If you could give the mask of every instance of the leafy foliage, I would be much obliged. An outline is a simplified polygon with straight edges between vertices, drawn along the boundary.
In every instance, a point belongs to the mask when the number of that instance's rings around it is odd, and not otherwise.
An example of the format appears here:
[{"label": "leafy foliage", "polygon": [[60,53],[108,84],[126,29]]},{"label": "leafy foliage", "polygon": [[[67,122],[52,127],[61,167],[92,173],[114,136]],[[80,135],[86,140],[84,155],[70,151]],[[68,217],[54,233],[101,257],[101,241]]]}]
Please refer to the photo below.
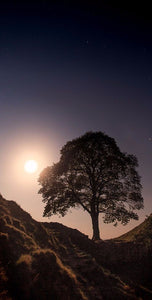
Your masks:
[{"label": "leafy foliage", "polygon": [[109,223],[111,222],[117,224],[117,220],[126,225],[130,219],[138,219],[138,215],[133,211],[143,208],[143,199],[141,195],[141,189],[140,178],[136,170],[138,163],[136,157],[133,155],[129,155],[120,151],[114,139],[101,132],[89,132],[84,135],[67,143],[61,150],[61,157],[59,162],[43,170],[39,178],[39,182],[42,186],[39,192],[43,195],[43,200],[46,204],[44,212],[44,216],[48,217],[55,214],[65,215],[70,207],[81,207],[91,215],[95,237],[95,238],[99,238],[98,221],[98,215],[103,212],[104,215],[104,222]]}]

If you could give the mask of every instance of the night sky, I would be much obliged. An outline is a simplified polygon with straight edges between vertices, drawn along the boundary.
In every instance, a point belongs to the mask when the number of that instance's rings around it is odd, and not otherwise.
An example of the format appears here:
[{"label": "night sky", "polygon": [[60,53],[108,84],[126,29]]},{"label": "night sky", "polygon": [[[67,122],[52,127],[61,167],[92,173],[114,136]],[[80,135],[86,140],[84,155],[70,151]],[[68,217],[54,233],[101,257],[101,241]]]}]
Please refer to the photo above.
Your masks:
[{"label": "night sky", "polygon": [[[146,216],[152,212],[151,191],[152,165],[152,124],[151,120],[152,112],[152,20],[150,14],[150,6],[140,4],[137,8],[130,4],[122,5],[112,4],[108,1],[76,2],[41,1],[21,3],[7,1],[0,5],[0,141],[0,191],[6,199],[14,200],[37,220],[52,221],[57,221],[91,235],[91,221],[89,215],[78,210],[74,211],[63,218],[52,217],[50,220],[42,218],[43,206],[41,196],[37,194],[39,188],[37,179],[42,169],[58,161],[60,157],[60,149],[66,142],[83,134],[87,131],[102,131],[114,138],[122,151],[136,155],[139,163],[139,170],[142,180],[145,208],[139,214],[139,222],[131,222],[129,226],[115,228],[111,225],[103,225],[101,220],[101,234],[104,239],[117,236],[142,222]],[[38,171],[33,175],[24,173],[24,162],[30,158],[37,160],[39,165]]]}]

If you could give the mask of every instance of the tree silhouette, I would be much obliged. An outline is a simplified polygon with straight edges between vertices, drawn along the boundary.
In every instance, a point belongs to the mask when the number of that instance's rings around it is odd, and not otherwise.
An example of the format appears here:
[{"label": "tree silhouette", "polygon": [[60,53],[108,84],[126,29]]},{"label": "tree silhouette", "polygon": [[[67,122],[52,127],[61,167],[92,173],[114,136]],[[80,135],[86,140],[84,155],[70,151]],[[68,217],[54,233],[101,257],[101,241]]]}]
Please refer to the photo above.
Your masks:
[{"label": "tree silhouette", "polygon": [[130,219],[138,219],[138,215],[134,211],[143,208],[143,199],[141,193],[141,189],[140,178],[136,170],[138,163],[135,156],[122,153],[118,147],[114,139],[101,132],[88,132],[80,137],[68,142],[61,150],[61,156],[60,161],[52,166],[45,168],[40,175],[38,180],[42,187],[39,191],[43,198],[43,200],[46,204],[43,215],[48,217],[54,214],[59,214],[63,216],[66,214],[69,208],[81,207],[90,214],[92,220],[93,234],[93,239],[97,240],[100,239],[99,226],[99,214],[102,213],[104,222],[117,224],[117,220],[124,225],[128,223]]}]

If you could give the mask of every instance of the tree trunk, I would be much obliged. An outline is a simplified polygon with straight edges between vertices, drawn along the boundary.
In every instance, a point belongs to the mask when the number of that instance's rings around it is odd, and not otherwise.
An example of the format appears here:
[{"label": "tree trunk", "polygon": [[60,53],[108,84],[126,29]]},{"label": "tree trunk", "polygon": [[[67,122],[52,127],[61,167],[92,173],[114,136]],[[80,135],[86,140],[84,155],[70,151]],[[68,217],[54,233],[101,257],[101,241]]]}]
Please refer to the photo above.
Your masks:
[{"label": "tree trunk", "polygon": [[91,213],[92,225],[93,231],[93,235],[92,239],[95,240],[100,240],[99,225],[99,219],[98,221],[99,214],[95,213],[93,213],[92,215]]}]

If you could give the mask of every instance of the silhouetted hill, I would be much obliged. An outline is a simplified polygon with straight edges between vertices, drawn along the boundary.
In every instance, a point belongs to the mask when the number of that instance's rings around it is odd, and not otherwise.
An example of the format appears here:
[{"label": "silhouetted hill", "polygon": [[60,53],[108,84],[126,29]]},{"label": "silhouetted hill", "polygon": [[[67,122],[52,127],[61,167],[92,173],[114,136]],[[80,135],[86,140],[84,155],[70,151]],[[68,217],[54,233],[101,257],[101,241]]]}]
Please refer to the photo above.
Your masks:
[{"label": "silhouetted hill", "polygon": [[104,267],[110,268],[112,272],[119,275],[121,279],[130,284],[133,283],[134,287],[144,299],[152,299],[152,214],[146,218],[144,222],[127,233],[117,238],[108,241],[104,244],[102,248],[103,252],[102,253],[103,255],[100,261]]},{"label": "silhouetted hill", "polygon": [[[146,290],[140,287],[133,282],[126,278],[126,283],[121,269],[121,260],[119,261],[120,265],[120,273],[118,263],[116,273],[115,271],[115,263],[118,262],[118,254],[123,242],[113,241],[96,243],[90,240],[84,235],[77,230],[71,229],[58,223],[44,223],[33,220],[29,214],[24,211],[13,201],[7,201],[0,196],[0,299],[39,300],[58,299],[65,300],[82,299],[86,300],[103,299],[150,299],[151,294],[150,289]],[[123,253],[121,253],[121,259],[123,260]]]}]

